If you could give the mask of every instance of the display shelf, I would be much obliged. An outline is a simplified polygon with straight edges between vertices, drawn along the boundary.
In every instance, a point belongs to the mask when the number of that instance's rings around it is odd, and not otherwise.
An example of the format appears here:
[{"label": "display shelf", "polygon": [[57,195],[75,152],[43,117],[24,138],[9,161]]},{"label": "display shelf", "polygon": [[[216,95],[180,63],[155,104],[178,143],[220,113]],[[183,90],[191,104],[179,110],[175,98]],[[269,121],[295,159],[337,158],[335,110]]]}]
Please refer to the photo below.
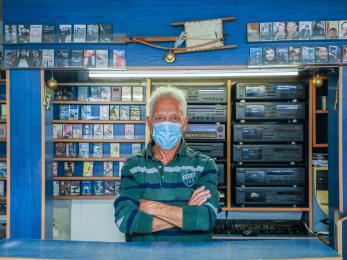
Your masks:
[{"label": "display shelf", "polygon": [[0,142],[6,142],[8,140],[5,138],[0,138]]},{"label": "display shelf", "polygon": [[144,120],[53,120],[52,119],[53,123],[62,124],[60,123],[67,124],[107,124],[143,124],[147,122]]},{"label": "display shelf", "polygon": [[0,100],[0,104],[6,104],[6,100]]},{"label": "display shelf", "polygon": [[147,103],[140,101],[58,101],[56,100],[52,102],[53,104],[68,105],[86,105],[84,104],[89,105],[144,105]]},{"label": "display shelf", "polygon": [[72,200],[76,199],[74,200],[86,199],[90,200],[91,199],[115,199],[116,196],[54,196],[54,199],[57,200]]},{"label": "display shelf", "polygon": [[6,200],[6,196],[0,196],[0,200]]},{"label": "display shelf", "polygon": [[6,119],[0,119],[0,123],[6,123]]},{"label": "display shelf", "polygon": [[3,157],[0,157],[0,161],[7,161],[7,158]]},{"label": "display shelf", "polygon": [[89,142],[106,143],[135,143],[137,142],[142,143],[146,142],[145,139],[55,139],[52,141],[57,142],[70,142],[68,143],[75,142],[79,143],[82,142]]},{"label": "display shelf", "polygon": [[6,180],[8,178],[6,177],[0,177],[0,181]]},{"label": "display shelf", "polygon": [[272,212],[287,212],[285,211],[292,212],[308,212],[310,209],[306,207],[226,207],[221,209],[224,211],[238,211],[242,212],[247,211],[256,211],[265,212],[263,211]]},{"label": "display shelf", "polygon": [[124,157],[119,157],[109,158],[111,157],[105,158],[69,158],[65,157],[59,158],[56,157],[52,160],[57,161],[113,161],[124,161],[127,159]]},{"label": "display shelf", "polygon": [[56,181],[61,181],[78,180],[113,180],[118,181],[116,180],[121,180],[121,177],[117,176],[110,177],[106,176],[100,176],[102,177],[94,176],[89,177],[87,176],[80,176],[78,177],[53,177],[53,180]]},{"label": "display shelf", "polygon": [[316,113],[319,114],[328,114],[328,110],[316,110]]}]

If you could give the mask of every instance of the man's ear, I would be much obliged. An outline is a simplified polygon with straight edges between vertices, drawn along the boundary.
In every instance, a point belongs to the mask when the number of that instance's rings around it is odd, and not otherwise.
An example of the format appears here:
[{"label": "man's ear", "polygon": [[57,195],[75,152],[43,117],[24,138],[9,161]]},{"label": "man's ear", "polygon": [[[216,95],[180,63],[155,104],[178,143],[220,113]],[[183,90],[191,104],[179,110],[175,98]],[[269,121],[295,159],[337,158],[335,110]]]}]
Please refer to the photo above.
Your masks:
[{"label": "man's ear", "polygon": [[152,133],[153,125],[151,121],[149,116],[147,116],[146,119],[147,125],[150,133]]},{"label": "man's ear", "polygon": [[182,127],[182,132],[185,132],[186,130],[189,119],[190,118],[186,117],[183,122]]}]

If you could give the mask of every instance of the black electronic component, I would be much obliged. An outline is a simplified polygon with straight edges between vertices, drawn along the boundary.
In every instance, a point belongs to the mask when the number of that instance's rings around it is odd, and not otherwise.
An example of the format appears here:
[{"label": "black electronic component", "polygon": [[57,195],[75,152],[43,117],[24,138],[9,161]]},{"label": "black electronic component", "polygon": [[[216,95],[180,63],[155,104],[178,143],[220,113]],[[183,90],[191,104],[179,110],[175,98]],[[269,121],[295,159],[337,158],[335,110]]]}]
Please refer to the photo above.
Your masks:
[{"label": "black electronic component", "polygon": [[188,124],[186,129],[185,136],[186,139],[210,139],[214,140],[225,139],[225,125],[223,124]]},{"label": "black electronic component", "polygon": [[305,168],[260,168],[241,168],[236,168],[236,185],[239,186],[295,186],[293,185],[301,186],[305,186]]},{"label": "black electronic component", "polygon": [[262,206],[267,205],[265,206],[272,205],[289,205],[294,206],[303,205],[305,202],[305,188],[299,187],[236,187],[236,204],[241,205],[257,205]]},{"label": "black electronic component", "polygon": [[305,99],[305,89],[303,85],[295,83],[237,83],[236,94],[237,99],[251,100],[258,99],[279,99],[277,100],[284,99]]},{"label": "black electronic component", "polygon": [[188,147],[192,148],[194,150],[199,151],[204,154],[212,158],[221,158],[225,156],[224,149],[224,143],[203,143],[199,142],[197,143],[188,143]]},{"label": "black electronic component", "polygon": [[289,120],[294,119],[305,119],[305,104],[302,102],[236,102],[236,120],[249,120],[256,119],[269,120],[278,119],[282,120],[287,119]]},{"label": "black electronic component", "polygon": [[189,120],[191,122],[226,122],[227,118],[227,109],[226,105],[208,105],[210,106],[202,105],[188,105],[188,109],[187,107]]},{"label": "black electronic component", "polygon": [[234,145],[233,150],[234,161],[237,162],[301,162],[303,159],[303,149],[302,145],[261,145],[255,144],[257,145]]},{"label": "black electronic component", "polygon": [[273,123],[269,124],[234,124],[234,141],[237,142],[275,142],[273,143],[280,142],[299,142],[303,141],[303,137],[304,133],[302,124],[278,124]]}]

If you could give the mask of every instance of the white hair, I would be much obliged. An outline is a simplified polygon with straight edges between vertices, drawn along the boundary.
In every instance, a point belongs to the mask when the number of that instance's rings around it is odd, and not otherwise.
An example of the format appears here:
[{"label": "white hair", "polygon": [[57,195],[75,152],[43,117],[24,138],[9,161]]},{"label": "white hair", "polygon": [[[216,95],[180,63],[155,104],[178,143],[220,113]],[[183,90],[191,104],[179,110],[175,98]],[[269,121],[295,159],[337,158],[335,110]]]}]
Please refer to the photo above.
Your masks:
[{"label": "white hair", "polygon": [[168,86],[166,87],[160,87],[155,90],[152,94],[149,101],[149,112],[150,118],[152,118],[154,110],[155,103],[162,98],[167,97],[173,98],[177,101],[179,105],[180,113],[183,119],[186,117],[187,113],[187,104],[185,96],[185,93],[181,90],[177,88]]}]

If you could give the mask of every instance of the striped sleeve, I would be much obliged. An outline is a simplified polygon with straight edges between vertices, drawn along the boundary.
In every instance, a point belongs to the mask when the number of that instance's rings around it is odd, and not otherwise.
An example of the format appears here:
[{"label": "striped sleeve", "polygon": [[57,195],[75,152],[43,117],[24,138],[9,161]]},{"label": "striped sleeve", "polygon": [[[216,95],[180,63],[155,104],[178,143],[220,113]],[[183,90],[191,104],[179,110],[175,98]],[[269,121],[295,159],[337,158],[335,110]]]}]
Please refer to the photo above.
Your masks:
[{"label": "striped sleeve", "polygon": [[195,230],[204,231],[211,231],[215,223],[217,216],[218,212],[220,212],[219,197],[219,193],[217,189],[218,171],[217,167],[215,163],[212,159],[209,159],[206,164],[203,171],[200,175],[198,182],[198,186],[205,186],[206,189],[210,190],[211,198],[206,201],[203,205],[199,206],[183,206],[183,230],[190,231],[197,231]]},{"label": "striped sleeve", "polygon": [[120,187],[119,194],[117,198],[114,203],[115,211],[115,222],[120,231],[127,234],[148,234],[152,233],[152,228],[153,216],[139,210],[139,201],[141,198],[142,191],[138,182],[134,175],[130,173],[127,164],[125,163],[122,168],[122,177]]}]

